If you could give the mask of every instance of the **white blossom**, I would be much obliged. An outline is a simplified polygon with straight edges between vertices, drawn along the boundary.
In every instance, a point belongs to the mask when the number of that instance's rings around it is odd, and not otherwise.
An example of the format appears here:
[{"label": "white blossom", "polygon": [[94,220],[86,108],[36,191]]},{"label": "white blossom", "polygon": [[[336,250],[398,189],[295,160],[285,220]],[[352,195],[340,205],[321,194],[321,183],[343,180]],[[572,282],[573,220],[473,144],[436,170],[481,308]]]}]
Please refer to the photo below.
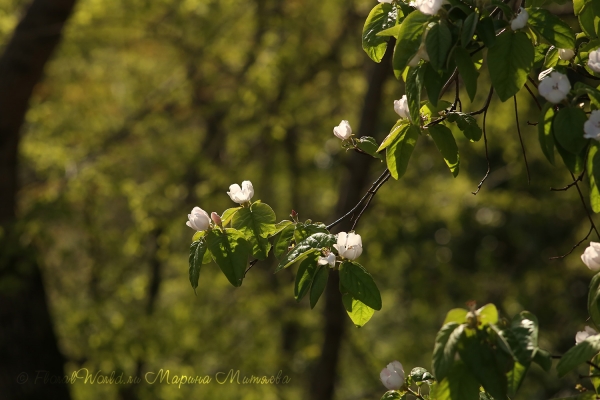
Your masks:
[{"label": "white blossom", "polygon": [[346,120],[342,120],[339,125],[333,128],[333,132],[335,136],[342,140],[344,140],[349,139],[352,134],[352,129],[348,121]]},{"label": "white blossom", "polygon": [[380,378],[385,387],[389,390],[398,390],[404,385],[405,381],[405,375],[402,364],[398,361],[394,361],[386,366],[380,373]]},{"label": "white blossom", "polygon": [[574,57],[575,53],[573,49],[558,49],[559,57],[561,60],[568,61],[572,59]]},{"label": "white blossom", "polygon": [[331,253],[330,253],[326,256],[319,257],[318,264],[319,265],[328,265],[333,268],[335,266],[336,258],[335,254]]},{"label": "white blossom", "polygon": [[254,193],[253,184],[249,181],[243,181],[241,189],[238,184],[232,184],[229,188],[229,192],[227,192],[231,199],[233,201],[239,204],[243,204],[249,201],[253,197]]},{"label": "white blossom", "polygon": [[513,31],[524,28],[527,24],[528,19],[529,15],[527,11],[522,7],[521,6],[519,14],[511,21],[511,28]]},{"label": "white blossom", "polygon": [[196,231],[203,231],[207,229],[210,225],[210,218],[207,212],[202,209],[198,207],[194,207],[191,212],[191,214],[188,214],[188,220],[185,224]]},{"label": "white blossom", "polygon": [[337,237],[337,244],[332,245],[338,252],[340,256],[349,260],[353,260],[360,256],[362,252],[362,243],[361,236],[352,232],[350,233],[340,232]]},{"label": "white blossom", "polygon": [[425,14],[432,15],[436,15],[442,6],[442,5],[447,3],[446,0],[416,0],[410,3],[410,5],[416,8],[421,12]]},{"label": "white blossom", "polygon": [[584,330],[585,331],[578,331],[575,337],[576,345],[577,345],[586,339],[591,336],[597,335],[598,333],[597,331],[592,328],[588,326],[586,326]]},{"label": "white blossom", "polygon": [[589,51],[587,66],[593,71],[599,73],[600,71],[600,49],[597,49],[590,52]]},{"label": "white blossom", "polygon": [[600,270],[600,243],[596,242],[591,242],[589,247],[586,248],[584,252],[581,256],[581,258],[585,265],[591,270],[595,272]]},{"label": "white blossom", "polygon": [[584,138],[599,140],[600,142],[600,110],[593,110],[591,114],[588,119],[584,124]]},{"label": "white blossom", "polygon": [[550,75],[545,77],[539,84],[538,89],[540,95],[553,104],[559,103],[564,100],[571,89],[571,85],[566,75],[556,71],[553,71]]},{"label": "white blossom", "polygon": [[401,99],[397,100],[394,101],[394,109],[397,114],[402,118],[410,118],[410,114],[407,101],[407,96],[403,95]]}]

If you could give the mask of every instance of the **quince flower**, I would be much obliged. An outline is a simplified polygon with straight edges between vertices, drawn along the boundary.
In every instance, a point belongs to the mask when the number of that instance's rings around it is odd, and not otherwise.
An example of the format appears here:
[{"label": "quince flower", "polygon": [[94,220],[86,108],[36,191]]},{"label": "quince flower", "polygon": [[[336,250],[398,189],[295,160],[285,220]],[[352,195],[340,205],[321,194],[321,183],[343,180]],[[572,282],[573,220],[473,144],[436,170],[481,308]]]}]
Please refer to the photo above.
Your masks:
[{"label": "quince flower", "polygon": [[404,383],[405,379],[405,375],[402,364],[398,361],[394,361],[386,366],[380,373],[380,378],[385,387],[389,390],[397,390],[401,388]]},{"label": "quince flower", "polygon": [[524,28],[527,24],[527,23],[529,16],[528,12],[522,7],[521,6],[519,14],[511,21],[511,28],[513,31]]},{"label": "quince flower", "polygon": [[[584,124],[584,138],[594,139],[600,141],[600,110],[593,110],[591,114],[588,119]],[[594,242],[591,243],[594,244]],[[586,251],[587,253],[587,248]]]},{"label": "quince flower", "polygon": [[552,73],[541,81],[538,87],[539,94],[550,102],[554,104],[560,103],[564,100],[571,89],[571,85],[566,75],[556,71],[553,71]]},{"label": "quince flower", "polygon": [[600,71],[600,49],[596,49],[596,50],[590,52],[588,56],[588,60],[587,65],[592,71],[599,73]]},{"label": "quince flower", "polygon": [[403,95],[401,99],[397,100],[394,101],[394,109],[397,114],[402,118],[409,118],[410,116],[409,110],[407,102],[407,96]]},{"label": "quince flower", "polygon": [[254,193],[253,184],[249,181],[243,181],[241,189],[238,184],[232,184],[229,188],[229,192],[227,192],[231,199],[233,201],[239,204],[243,204],[249,202],[252,197],[253,197]]},{"label": "quince flower", "polygon": [[584,330],[585,331],[581,331],[577,332],[575,339],[577,345],[582,342],[586,339],[591,336],[597,335],[599,333],[592,328],[588,326],[586,326]]},{"label": "quince flower", "polygon": [[208,229],[210,225],[210,218],[206,211],[198,207],[194,207],[190,214],[188,214],[188,220],[185,224],[196,231],[203,231]]},{"label": "quince flower", "polygon": [[424,14],[431,15],[436,15],[442,6],[443,4],[447,4],[445,0],[416,0],[410,4]]},{"label": "quince flower", "polygon": [[341,257],[349,260],[353,260],[360,256],[362,252],[362,241],[360,235],[353,233],[339,232],[337,238],[337,244],[332,245],[338,252]]},{"label": "quince flower", "polygon": [[330,253],[326,256],[319,257],[318,264],[319,265],[328,265],[332,268],[335,266],[336,258],[335,254],[331,253]]},{"label": "quince flower", "polygon": [[559,49],[558,52],[559,53],[559,57],[561,60],[568,61],[572,59],[574,57],[575,53],[573,49]]},{"label": "quince flower", "polygon": [[352,129],[348,121],[346,120],[342,120],[338,126],[334,127],[333,132],[335,136],[342,140],[344,140],[349,139],[352,134]]},{"label": "quince flower", "polygon": [[[588,246],[581,256],[582,260],[589,269],[595,272],[600,270],[600,243],[596,242],[591,242],[589,248]],[[600,116],[600,112],[598,112],[597,116]]]}]

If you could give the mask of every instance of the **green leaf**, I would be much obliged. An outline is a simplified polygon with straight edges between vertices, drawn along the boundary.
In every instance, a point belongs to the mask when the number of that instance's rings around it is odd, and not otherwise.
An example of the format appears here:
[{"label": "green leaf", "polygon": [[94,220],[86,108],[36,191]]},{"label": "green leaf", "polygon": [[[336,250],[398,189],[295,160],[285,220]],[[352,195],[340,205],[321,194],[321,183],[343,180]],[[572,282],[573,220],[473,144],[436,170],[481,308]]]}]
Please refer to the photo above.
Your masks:
[{"label": "green leaf", "polygon": [[396,123],[392,128],[390,132],[383,141],[377,150],[379,152],[388,147],[399,137],[402,137],[410,126],[410,122],[406,119],[399,119]]},{"label": "green leaf", "polygon": [[583,137],[583,126],[587,119],[585,112],[581,108],[575,107],[565,107],[558,112],[554,118],[553,125],[554,136],[558,143],[565,149],[575,155],[580,154],[586,145],[588,140]]},{"label": "green leaf", "polygon": [[565,397],[561,398],[556,398],[552,400],[597,400],[597,399],[596,395],[592,392],[588,391],[574,396]]},{"label": "green leaf", "polygon": [[403,400],[407,397],[406,396],[405,392],[401,393],[401,392],[394,390],[392,390],[385,393],[380,400]]},{"label": "green leaf", "polygon": [[431,126],[427,129],[438,149],[443,157],[453,176],[456,177],[459,172],[460,159],[457,145],[450,129],[441,124],[437,124]]},{"label": "green leaf", "polygon": [[523,367],[527,368],[531,362],[537,350],[538,330],[538,322],[536,317],[531,313],[524,311],[514,317],[509,328],[502,331],[503,336],[505,337],[516,359]]},{"label": "green leaf", "polygon": [[316,273],[310,289],[310,294],[309,296],[311,309],[314,308],[326,287],[330,268],[327,266],[320,266]]},{"label": "green leaf", "polygon": [[538,348],[533,358],[533,361],[539,365],[547,372],[549,372],[552,366],[552,358],[550,354],[546,351]]},{"label": "green leaf", "polygon": [[223,227],[227,226],[230,222],[234,215],[238,210],[242,209],[242,207],[233,207],[235,208],[230,208],[224,211],[221,217],[221,219]]},{"label": "green leaf", "polygon": [[594,335],[596,336],[591,336],[568,350],[561,358],[556,367],[559,377],[562,377],[581,364],[592,359],[596,354],[600,353],[600,335]]},{"label": "green leaf", "polygon": [[[597,394],[600,392],[600,369],[599,369],[592,365],[590,365],[590,373],[591,377],[590,380]],[[596,355],[592,360],[592,363],[597,366],[599,365],[600,361],[600,356]]]},{"label": "green leaf", "polygon": [[381,31],[377,34],[377,36],[384,37],[392,37],[397,38],[398,35],[401,27],[401,25],[396,25],[392,27]]},{"label": "green leaf", "polygon": [[483,42],[486,47],[491,48],[495,43],[496,37],[494,23],[492,17],[483,17],[479,22],[477,26],[476,31],[478,36]]},{"label": "green leaf", "polygon": [[213,259],[217,264],[233,286],[237,287],[241,286],[245,271],[250,250],[250,246],[243,233],[235,229],[230,228],[226,228],[224,232],[214,229],[209,232],[206,237],[208,247]]},{"label": "green leaf", "polygon": [[403,130],[401,133],[391,145],[386,149],[386,163],[392,177],[396,180],[403,176],[406,171],[409,161],[419,136],[420,130],[417,126],[409,125],[407,129]]},{"label": "green leaf", "polygon": [[583,8],[580,11],[578,17],[579,23],[584,33],[591,39],[597,37],[597,29],[600,18],[595,15],[591,2],[585,4]]},{"label": "green leaf", "polygon": [[425,63],[422,68],[424,68],[424,85],[429,101],[435,106],[437,106],[441,91],[445,83],[444,78],[438,74],[438,72],[432,67],[430,63]]},{"label": "green leaf", "polygon": [[295,226],[295,225],[296,224],[291,221],[287,220],[283,220],[283,221],[278,222],[273,230],[269,235],[269,237],[273,237],[277,235],[282,232],[285,228],[292,225]]},{"label": "green leaf", "polygon": [[416,367],[411,370],[411,371],[409,375],[413,382],[417,383],[417,385],[421,382],[434,379],[432,375],[424,368],[420,367]]},{"label": "green leaf", "polygon": [[442,325],[446,325],[447,323],[454,322],[460,324],[466,323],[467,322],[467,318],[468,310],[460,308],[457,308],[450,310],[447,314],[445,319]]},{"label": "green leaf", "polygon": [[574,15],[576,15],[577,16],[582,10],[587,0],[574,0],[573,3],[573,7]]},{"label": "green leaf", "polygon": [[488,67],[493,86],[500,99],[504,102],[516,94],[524,85],[533,65],[534,57],[534,48],[530,40],[524,32],[514,32],[509,29],[496,37],[495,45],[489,48],[488,55]]},{"label": "green leaf", "polygon": [[371,318],[376,311],[359,300],[355,298],[349,293],[344,293],[342,297],[342,301],[345,309],[350,318],[356,327],[361,327],[365,325]]},{"label": "green leaf", "polygon": [[582,153],[575,155],[568,151],[563,148],[560,144],[555,142],[556,148],[563,161],[565,165],[569,171],[576,175],[580,174],[583,170],[584,166],[584,158]]},{"label": "green leaf", "polygon": [[285,254],[287,253],[296,228],[296,224],[292,224],[285,227],[280,233],[275,242],[274,249],[275,258],[279,259]]},{"label": "green leaf", "polygon": [[275,271],[276,272],[288,267],[294,263],[301,261],[308,257],[311,254],[320,252],[322,248],[329,248],[336,242],[336,238],[334,235],[323,233],[315,233],[297,244],[281,261]]},{"label": "green leaf", "polygon": [[548,51],[545,56],[543,67],[547,69],[553,68],[558,64],[560,60],[559,55],[558,48],[552,46]]},{"label": "green leaf", "polygon": [[358,140],[357,147],[359,149],[375,158],[382,159],[383,157],[377,152],[379,146],[377,142],[373,137],[367,136],[363,136]]},{"label": "green leaf", "polygon": [[477,12],[471,12],[465,19],[461,31],[461,44],[465,49],[471,41],[476,30],[477,25],[479,20],[479,16]]},{"label": "green leaf", "polygon": [[469,371],[462,361],[457,360],[445,378],[441,380],[436,377],[439,383],[432,387],[430,398],[432,400],[463,400],[478,399],[480,385],[475,378]]},{"label": "green leaf", "polygon": [[296,224],[296,228],[294,234],[294,239],[297,244],[301,242],[310,236],[316,233],[323,233],[327,234],[329,233],[324,224],[320,223],[313,223],[309,220],[304,223],[300,223]]},{"label": "green leaf", "polygon": [[591,320],[597,329],[600,325],[600,273],[594,276],[591,281],[589,290],[588,295],[588,303],[587,301],[588,310]]},{"label": "green leaf", "polygon": [[543,153],[551,164],[554,165],[554,138],[552,132],[552,127],[553,119],[555,115],[554,106],[552,103],[546,102],[542,108],[537,126],[538,132],[538,137]]},{"label": "green leaf", "polygon": [[507,373],[507,378],[508,385],[507,387],[508,391],[508,395],[511,399],[515,396],[521,384],[528,369],[528,366],[524,366],[518,362],[515,362],[513,369]]},{"label": "green leaf", "polygon": [[203,240],[201,241],[196,241],[191,244],[189,258],[189,279],[192,287],[195,292],[198,285],[200,271],[207,248],[206,242]]},{"label": "green leaf", "polygon": [[447,26],[439,22],[432,26],[428,32],[425,41],[427,53],[429,57],[430,62],[434,69],[439,70],[443,69],[446,63],[446,59],[452,43],[452,36],[450,31]]},{"label": "green leaf", "polygon": [[463,80],[468,95],[471,101],[474,100],[477,90],[477,81],[479,74],[467,50],[461,47],[456,47],[453,52],[453,56],[460,74]]},{"label": "green leaf", "polygon": [[315,252],[311,254],[305,259],[300,263],[297,274],[295,280],[294,293],[296,301],[300,302],[304,296],[308,293],[318,268],[318,261],[320,257],[320,254]]},{"label": "green leaf", "polygon": [[340,266],[339,270],[340,276],[340,284],[345,289],[355,298],[374,310],[380,310],[382,306],[381,295],[371,275],[365,270],[363,266],[356,262],[352,261],[344,261]]},{"label": "green leaf", "polygon": [[528,8],[529,17],[527,22],[531,26],[545,39],[551,44],[558,48],[567,49],[575,49],[575,35],[567,23],[560,18],[549,11],[541,8]]},{"label": "green leaf", "polygon": [[410,59],[417,53],[420,46],[425,27],[431,18],[431,16],[424,14],[417,10],[415,10],[405,18],[401,25],[393,55],[393,67],[395,75],[399,80]]},{"label": "green leaf", "polygon": [[365,22],[362,33],[362,45],[363,49],[372,60],[378,63],[381,62],[386,50],[389,37],[376,35],[380,32],[392,27],[396,24],[397,15],[397,11],[396,7],[388,3],[380,3],[373,8],[369,14]]},{"label": "green leaf", "polygon": [[424,70],[419,67],[409,67],[406,83],[406,90],[407,102],[411,119],[415,125],[419,125],[421,121],[420,119],[421,93],[423,85],[423,74]]},{"label": "green leaf", "polygon": [[582,82],[576,82],[574,88],[574,93],[576,97],[586,95],[590,100],[591,105],[593,106],[592,109],[600,109],[600,91],[597,89],[587,85]]},{"label": "green leaf", "polygon": [[498,321],[498,313],[497,309],[494,304],[489,303],[475,311],[478,317],[480,328],[484,327],[489,324],[496,324]]},{"label": "green leaf", "polygon": [[271,245],[267,238],[277,230],[275,224],[276,220],[276,216],[271,207],[266,204],[259,202],[255,202],[249,207],[244,207],[239,210],[233,215],[231,224],[233,228],[241,231],[252,246],[252,250],[253,254],[257,259],[262,260],[266,259],[270,250]]},{"label": "green leaf", "polygon": [[496,400],[507,400],[507,378],[506,373],[510,370],[503,370],[505,366],[498,362],[500,357],[504,357],[502,351],[489,345],[489,338],[486,331],[478,330],[471,330],[465,329],[466,334],[459,340],[458,351],[461,359],[465,364],[471,373],[489,394]]},{"label": "green leaf", "polygon": [[591,144],[587,159],[587,168],[590,185],[590,201],[592,209],[595,213],[600,213],[600,190],[598,185],[600,184],[600,151],[599,153],[600,144],[594,140]]},{"label": "green leaf", "polygon": [[550,47],[548,44],[543,43],[539,43],[535,46],[534,67],[535,68],[540,68],[543,66],[546,55]]},{"label": "green leaf", "polygon": [[457,349],[457,344],[464,330],[465,325],[454,322],[450,322],[443,325],[443,326],[437,334],[435,341],[435,345],[432,358],[432,366],[434,375],[438,381],[442,381],[450,372],[455,360],[455,356]]},{"label": "green leaf", "polygon": [[456,122],[457,126],[463,132],[464,136],[472,142],[476,142],[480,140],[482,136],[482,130],[477,123],[476,119],[472,116],[467,114],[456,112],[448,114],[448,118],[447,118],[449,122]]}]

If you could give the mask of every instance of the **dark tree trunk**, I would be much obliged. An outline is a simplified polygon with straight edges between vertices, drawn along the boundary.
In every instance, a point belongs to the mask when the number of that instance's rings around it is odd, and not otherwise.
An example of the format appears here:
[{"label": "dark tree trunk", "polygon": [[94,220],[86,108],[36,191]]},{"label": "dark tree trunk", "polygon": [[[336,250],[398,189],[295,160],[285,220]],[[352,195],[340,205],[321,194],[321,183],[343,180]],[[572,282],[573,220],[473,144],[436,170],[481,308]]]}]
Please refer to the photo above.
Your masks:
[{"label": "dark tree trunk", "polygon": [[46,299],[46,295],[38,262],[34,249],[22,247],[16,218],[19,135],[34,87],[42,78],[44,67],[61,39],[62,30],[73,9],[76,0],[33,0],[0,57],[0,324],[0,399],[70,399],[67,385],[44,383],[43,378],[56,379],[64,376],[63,366],[64,360],[58,348]]},{"label": "dark tree trunk", "polygon": [[[349,320],[343,307],[339,286],[339,276],[337,272],[330,274],[325,294],[326,303],[324,311],[325,326],[324,331],[325,335],[320,358],[317,363],[311,383],[311,400],[330,400],[334,398],[338,371],[339,354],[345,329]],[[363,136],[374,136],[378,119],[378,112],[381,107],[382,95],[384,84],[391,71],[391,64],[392,44],[381,63],[372,65],[368,78],[369,86],[365,95],[358,135]],[[336,208],[336,215],[332,217],[336,219],[347,212],[360,200],[370,183],[370,167],[373,163],[373,159],[364,155],[355,153],[350,158],[345,176],[339,189],[340,195]],[[333,229],[337,232],[351,230],[352,221],[345,220]]]}]

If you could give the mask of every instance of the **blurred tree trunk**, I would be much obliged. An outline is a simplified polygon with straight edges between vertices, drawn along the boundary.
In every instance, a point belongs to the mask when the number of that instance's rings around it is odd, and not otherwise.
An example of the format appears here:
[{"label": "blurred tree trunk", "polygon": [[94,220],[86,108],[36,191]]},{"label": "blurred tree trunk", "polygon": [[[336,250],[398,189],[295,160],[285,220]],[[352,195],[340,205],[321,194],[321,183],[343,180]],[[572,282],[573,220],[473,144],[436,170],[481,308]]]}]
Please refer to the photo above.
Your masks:
[{"label": "blurred tree trunk", "polygon": [[19,135],[34,87],[42,78],[44,68],[61,39],[62,29],[72,12],[76,0],[33,0],[0,57],[0,319],[2,326],[0,330],[0,397],[8,399],[70,399],[68,388],[65,384],[44,384],[42,377],[62,377],[64,360],[58,348],[47,303],[41,273],[35,251],[22,245],[17,225],[18,159]]},{"label": "blurred tree trunk", "polygon": [[[349,320],[345,312],[339,290],[339,275],[336,271],[329,276],[325,295],[326,303],[324,311],[325,326],[324,331],[325,335],[320,358],[317,363],[312,380],[310,399],[315,400],[330,400],[334,398],[338,371],[339,352],[346,327]],[[383,87],[391,71],[391,58],[393,43],[390,43],[389,48],[382,62],[371,66],[368,77],[368,89],[365,95],[358,135],[371,136],[377,131],[378,113],[381,107]],[[331,218],[336,219],[348,212],[361,198],[371,182],[370,167],[373,163],[373,159],[362,154],[355,153],[349,158],[346,175],[343,179],[339,190],[340,194],[336,209],[336,214]],[[349,231],[353,222],[347,219],[332,229],[336,232]]]}]

